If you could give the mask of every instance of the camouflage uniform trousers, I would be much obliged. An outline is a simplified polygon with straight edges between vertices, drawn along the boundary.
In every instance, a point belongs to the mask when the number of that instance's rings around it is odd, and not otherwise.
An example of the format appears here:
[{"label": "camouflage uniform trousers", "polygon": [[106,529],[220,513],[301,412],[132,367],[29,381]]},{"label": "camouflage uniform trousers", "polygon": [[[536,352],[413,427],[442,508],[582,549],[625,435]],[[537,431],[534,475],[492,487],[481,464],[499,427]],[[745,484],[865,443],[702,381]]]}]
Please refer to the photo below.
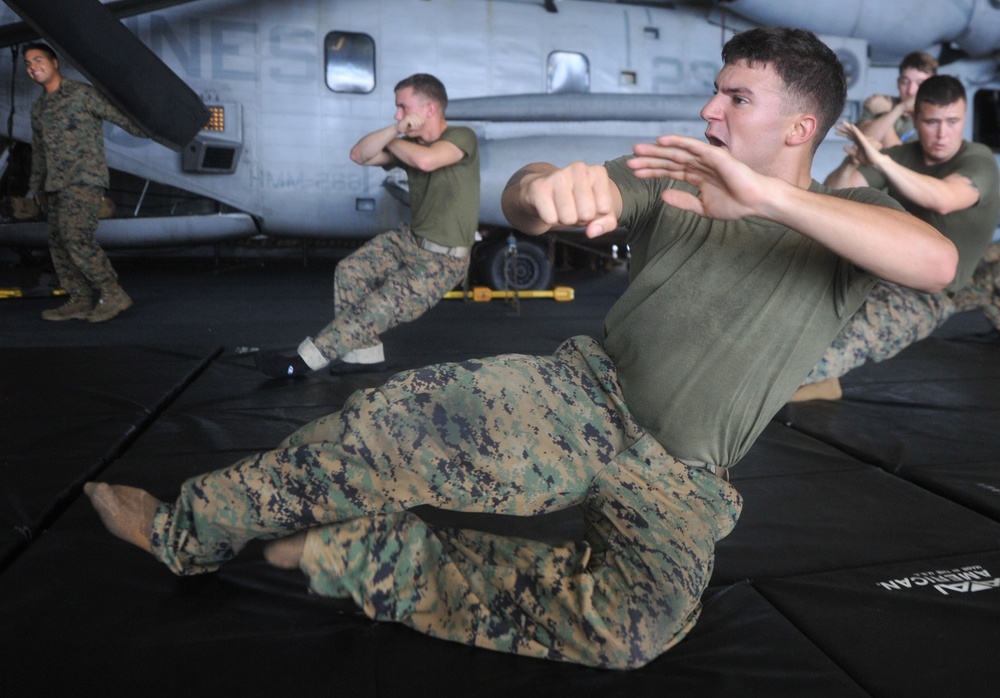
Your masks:
[{"label": "camouflage uniform trousers", "polygon": [[467,272],[468,258],[459,258],[424,250],[408,226],[404,224],[397,229],[385,232],[372,239],[337,265],[334,278],[334,295],[335,317],[312,341],[323,355],[330,360],[343,356],[352,350],[372,347],[381,343],[379,336],[389,328],[416,319],[440,301],[444,295],[463,280]]},{"label": "camouflage uniform trousers", "polygon": [[955,306],[947,293],[924,293],[881,280],[874,286],[865,303],[849,320],[808,376],[805,384],[842,376],[867,362],[879,362],[894,356],[911,344],[928,336],[955,312]]},{"label": "camouflage uniform trousers", "polygon": [[[594,339],[580,336],[567,341],[550,357],[512,355],[433,366],[397,374],[381,388],[355,392],[341,410],[302,427],[274,451],[249,457],[229,468],[187,480],[175,504],[162,503],[154,517],[152,553],[179,575],[210,571],[235,555],[251,538],[283,536],[308,527],[301,567],[316,594],[353,600],[373,619],[399,622],[434,637],[517,654],[616,668],[633,668],[649,662],[686,635],[700,614],[700,599],[713,571],[715,542],[731,532],[742,507],[741,497],[729,483],[706,469],[682,464],[642,430],[625,407],[613,363]],[[434,528],[407,510],[423,503],[451,510],[531,516],[580,504],[585,520],[584,540],[553,544],[466,529]]]},{"label": "camouflage uniform trousers", "polygon": [[1000,330],[1000,243],[993,243],[989,247],[974,272],[971,281],[953,297],[957,312],[981,308],[993,327]]},{"label": "camouflage uniform trousers", "polygon": [[46,193],[47,216],[49,225],[49,249],[61,287],[72,297],[90,297],[97,291],[111,287],[117,282],[117,276],[107,256],[98,243],[95,236],[103,193],[102,187],[84,186],[68,187],[59,191]]}]

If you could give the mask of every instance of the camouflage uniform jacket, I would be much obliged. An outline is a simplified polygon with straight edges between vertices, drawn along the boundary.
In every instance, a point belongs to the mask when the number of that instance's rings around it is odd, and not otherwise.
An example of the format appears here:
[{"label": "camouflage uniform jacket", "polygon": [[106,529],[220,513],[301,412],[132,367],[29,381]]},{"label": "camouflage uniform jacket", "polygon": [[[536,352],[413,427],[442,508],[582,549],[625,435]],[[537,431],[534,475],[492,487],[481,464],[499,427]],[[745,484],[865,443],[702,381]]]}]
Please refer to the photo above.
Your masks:
[{"label": "camouflage uniform jacket", "polygon": [[30,187],[35,193],[58,191],[68,186],[81,185],[107,187],[109,179],[104,146],[103,121],[110,121],[134,135],[146,137],[147,133],[104,98],[94,87],[64,78],[56,91],[43,94],[32,106],[31,119],[33,135],[33,149]]}]

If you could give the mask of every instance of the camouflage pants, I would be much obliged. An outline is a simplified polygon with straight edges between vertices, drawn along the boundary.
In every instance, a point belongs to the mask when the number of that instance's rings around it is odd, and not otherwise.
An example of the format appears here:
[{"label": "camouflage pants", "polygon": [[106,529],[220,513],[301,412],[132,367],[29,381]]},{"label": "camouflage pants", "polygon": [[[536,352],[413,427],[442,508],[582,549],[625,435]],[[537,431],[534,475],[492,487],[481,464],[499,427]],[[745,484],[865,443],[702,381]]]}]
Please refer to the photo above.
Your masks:
[{"label": "camouflage pants", "polygon": [[377,346],[380,342],[379,335],[396,325],[416,319],[441,300],[444,295],[465,278],[469,258],[460,259],[422,249],[407,225],[382,233],[368,242],[337,265],[334,278],[335,319],[314,338],[313,343],[329,361],[343,356],[352,350]]},{"label": "camouflage pants", "polygon": [[853,369],[869,361],[878,362],[894,356],[911,344],[928,336],[955,312],[955,306],[947,293],[923,293],[881,280],[874,286],[865,303],[850,319],[806,379],[805,384],[845,375]]},{"label": "camouflage pants", "polygon": [[47,214],[49,229],[48,246],[61,287],[71,296],[91,297],[95,291],[107,288],[117,283],[117,275],[95,237],[103,191],[101,187],[87,186],[75,186],[46,194]]},{"label": "camouflage pants", "polygon": [[981,308],[995,329],[1000,329],[1000,243],[993,243],[989,247],[975,270],[971,280],[964,288],[953,297],[957,312]]},{"label": "camouflage pants", "polygon": [[[550,357],[512,355],[433,366],[397,374],[381,388],[356,392],[339,412],[312,422],[290,436],[278,450],[246,458],[234,466],[186,481],[175,504],[161,504],[154,519],[153,553],[179,575],[208,571],[235,555],[251,538],[281,536],[309,528],[301,566],[316,594],[353,598],[370,618],[400,622],[434,637],[507,652],[606,667],[633,668],[649,662],[687,634],[700,613],[700,597],[712,574],[715,542],[729,533],[738,518],[742,499],[731,485],[704,468],[690,467],[673,458],[635,422],[623,403],[613,364],[595,340],[581,336],[567,341]],[[580,504],[585,520],[584,540],[553,544],[471,530],[434,528],[407,510],[422,503],[457,511],[532,515]]]}]

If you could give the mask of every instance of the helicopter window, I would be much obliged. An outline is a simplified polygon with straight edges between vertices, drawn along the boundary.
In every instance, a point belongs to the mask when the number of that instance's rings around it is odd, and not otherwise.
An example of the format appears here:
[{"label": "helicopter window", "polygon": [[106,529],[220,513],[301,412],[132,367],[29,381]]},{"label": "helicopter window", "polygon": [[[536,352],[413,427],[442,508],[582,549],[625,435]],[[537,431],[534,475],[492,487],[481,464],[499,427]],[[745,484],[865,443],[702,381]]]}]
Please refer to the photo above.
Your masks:
[{"label": "helicopter window", "polygon": [[973,102],[973,140],[987,145],[996,151],[1000,151],[1000,90],[981,89],[976,92]]},{"label": "helicopter window", "polygon": [[589,61],[585,55],[574,52],[556,51],[549,54],[547,71],[548,81],[547,89],[548,93],[590,93]]},{"label": "helicopter window", "polygon": [[331,32],[325,36],[324,44],[326,79],[327,85],[332,91],[346,93],[369,93],[375,88],[375,50],[373,38],[365,34],[346,32]]}]

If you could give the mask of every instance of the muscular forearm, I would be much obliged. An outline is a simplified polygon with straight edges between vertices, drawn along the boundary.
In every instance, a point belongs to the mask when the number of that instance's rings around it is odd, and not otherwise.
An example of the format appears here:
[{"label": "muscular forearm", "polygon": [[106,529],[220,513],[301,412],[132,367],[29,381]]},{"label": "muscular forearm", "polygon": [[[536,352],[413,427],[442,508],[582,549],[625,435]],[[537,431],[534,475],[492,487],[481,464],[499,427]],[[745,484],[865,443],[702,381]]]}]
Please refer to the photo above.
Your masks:
[{"label": "muscular forearm", "polygon": [[876,166],[906,199],[922,207],[943,215],[972,206],[978,199],[978,194],[973,186],[956,182],[954,178],[943,179],[918,173],[885,157],[878,160]]},{"label": "muscular forearm", "polygon": [[909,214],[890,208],[865,204],[837,197],[809,192],[782,182],[776,187],[765,217],[784,224],[814,239],[856,265],[886,280],[926,292],[937,292],[954,279],[958,256],[954,245],[934,228]]},{"label": "muscular forearm", "polygon": [[376,164],[382,164],[379,162],[372,162],[377,160],[388,159],[384,149],[398,136],[397,124],[394,123],[365,136],[350,150],[350,157],[353,162],[363,165]]},{"label": "muscular forearm", "polygon": [[663,136],[654,144],[637,144],[634,148],[637,157],[628,161],[628,166],[640,177],[664,176],[694,184],[699,190],[698,196],[673,188],[664,190],[661,197],[665,203],[717,220],[730,220],[758,216],[774,221],[813,239],[854,264],[884,279],[925,291],[937,291],[949,283],[955,275],[957,255],[954,245],[931,226],[906,213],[885,207],[856,202],[842,197],[812,192],[806,188],[807,176],[794,183],[777,177],[760,174],[721,149],[687,137]]},{"label": "muscular forearm", "polygon": [[390,153],[402,162],[411,167],[426,172],[430,172],[456,164],[465,156],[464,152],[456,145],[442,139],[426,145],[409,139],[393,139],[386,147],[386,151]]}]

